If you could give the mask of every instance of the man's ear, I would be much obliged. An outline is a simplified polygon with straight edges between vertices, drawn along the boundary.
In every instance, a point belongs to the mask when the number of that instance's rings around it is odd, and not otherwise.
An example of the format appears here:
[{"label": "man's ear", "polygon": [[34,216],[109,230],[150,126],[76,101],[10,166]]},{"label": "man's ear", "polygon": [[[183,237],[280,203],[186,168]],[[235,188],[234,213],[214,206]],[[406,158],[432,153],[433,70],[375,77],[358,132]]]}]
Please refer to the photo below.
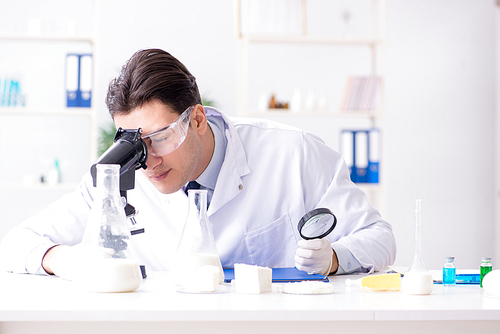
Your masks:
[{"label": "man's ear", "polygon": [[191,114],[191,125],[193,128],[193,130],[197,131],[199,135],[203,135],[206,131],[208,126],[207,119],[203,106],[199,104],[197,104],[193,110]]}]

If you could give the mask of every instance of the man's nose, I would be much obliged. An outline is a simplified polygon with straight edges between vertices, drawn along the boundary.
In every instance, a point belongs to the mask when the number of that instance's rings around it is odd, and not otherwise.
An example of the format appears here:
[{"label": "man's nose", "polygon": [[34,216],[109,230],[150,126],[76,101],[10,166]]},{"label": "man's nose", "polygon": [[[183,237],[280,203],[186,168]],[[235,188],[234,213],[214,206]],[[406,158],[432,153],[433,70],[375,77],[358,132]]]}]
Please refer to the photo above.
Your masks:
[{"label": "man's nose", "polygon": [[147,168],[146,170],[153,170],[162,163],[162,158],[160,157],[154,156],[150,154],[149,154],[146,162]]}]

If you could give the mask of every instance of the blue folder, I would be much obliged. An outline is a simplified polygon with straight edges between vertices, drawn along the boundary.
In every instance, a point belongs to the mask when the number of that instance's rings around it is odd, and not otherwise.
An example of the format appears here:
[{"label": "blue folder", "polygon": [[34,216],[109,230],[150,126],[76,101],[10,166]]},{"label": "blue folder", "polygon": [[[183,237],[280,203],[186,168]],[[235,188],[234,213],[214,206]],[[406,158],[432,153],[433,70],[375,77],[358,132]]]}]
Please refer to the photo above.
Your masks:
[{"label": "blue folder", "polygon": [[[294,282],[305,281],[309,280],[318,281],[329,282],[328,277],[323,275],[317,274],[309,274],[294,267],[295,268],[272,268],[272,283],[281,283]],[[224,269],[225,281],[226,283],[230,283],[234,278],[234,269],[230,268],[231,269]]]},{"label": "blue folder", "polygon": [[380,130],[376,128],[370,128],[372,129],[356,130],[351,130],[343,129],[341,135],[341,153],[344,157],[349,168],[351,180],[356,183],[379,183],[379,165],[380,157],[379,150]]},{"label": "blue folder", "polygon": [[84,107],[91,108],[92,89],[92,54],[77,54],[69,53],[66,57],[66,79],[65,83],[66,87],[67,107]]}]

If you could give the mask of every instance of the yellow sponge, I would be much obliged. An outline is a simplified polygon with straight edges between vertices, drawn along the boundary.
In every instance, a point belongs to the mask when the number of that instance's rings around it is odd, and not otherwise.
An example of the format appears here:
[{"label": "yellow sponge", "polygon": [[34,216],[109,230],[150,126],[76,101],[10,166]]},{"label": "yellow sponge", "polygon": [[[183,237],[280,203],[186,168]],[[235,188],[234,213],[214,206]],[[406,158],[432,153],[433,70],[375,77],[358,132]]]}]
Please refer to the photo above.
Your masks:
[{"label": "yellow sponge", "polygon": [[365,290],[370,291],[399,291],[401,287],[401,276],[397,272],[393,274],[389,274],[373,275],[363,277],[361,281],[361,285]]}]

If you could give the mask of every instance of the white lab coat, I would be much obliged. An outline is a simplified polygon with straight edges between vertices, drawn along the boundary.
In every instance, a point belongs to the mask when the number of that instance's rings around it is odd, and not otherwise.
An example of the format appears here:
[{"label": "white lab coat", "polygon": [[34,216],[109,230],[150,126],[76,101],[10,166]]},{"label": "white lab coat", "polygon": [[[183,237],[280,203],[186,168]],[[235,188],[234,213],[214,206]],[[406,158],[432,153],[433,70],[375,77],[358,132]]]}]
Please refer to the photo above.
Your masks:
[{"label": "white lab coat", "polygon": [[[338,222],[336,228],[328,237],[334,246],[337,242],[347,248],[367,271],[381,270],[394,262],[396,250],[395,241],[390,224],[381,219],[378,211],[371,207],[365,194],[350,181],[348,170],[341,156],[316,137],[296,128],[264,120],[252,119],[231,119],[212,108],[206,108],[207,116],[215,115],[222,116],[226,123],[227,150],[208,212],[210,222],[223,267],[232,267],[236,262],[271,267],[294,267],[294,257],[299,239],[297,224],[303,215],[317,207],[327,207],[336,215]],[[39,214],[29,219],[8,233],[0,244],[0,269],[18,272],[45,273],[40,266],[42,257],[48,248],[56,244],[74,245],[81,241],[92,200],[92,181],[89,172],[76,191],[66,195]],[[145,233],[131,236],[140,263],[150,270],[168,270],[172,262],[187,213],[187,196],[181,191],[171,194],[161,194],[141,173],[137,171],[136,188],[128,192],[128,201],[138,209],[137,223],[145,228]]]}]

